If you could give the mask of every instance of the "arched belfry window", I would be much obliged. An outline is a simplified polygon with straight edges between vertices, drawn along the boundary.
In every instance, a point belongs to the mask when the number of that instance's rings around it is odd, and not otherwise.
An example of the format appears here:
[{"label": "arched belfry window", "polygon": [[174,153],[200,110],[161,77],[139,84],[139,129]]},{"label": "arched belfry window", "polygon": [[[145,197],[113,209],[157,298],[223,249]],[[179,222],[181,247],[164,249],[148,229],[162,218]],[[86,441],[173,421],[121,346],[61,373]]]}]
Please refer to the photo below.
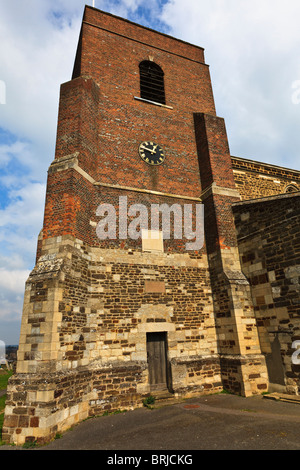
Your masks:
[{"label": "arched belfry window", "polygon": [[291,193],[298,192],[299,190],[299,188],[295,185],[292,184],[288,185],[285,189],[285,193]]},{"label": "arched belfry window", "polygon": [[140,70],[140,88],[141,98],[162,104],[166,104],[165,96],[164,81],[164,73],[160,66],[153,62],[145,60],[141,62],[139,66]]}]

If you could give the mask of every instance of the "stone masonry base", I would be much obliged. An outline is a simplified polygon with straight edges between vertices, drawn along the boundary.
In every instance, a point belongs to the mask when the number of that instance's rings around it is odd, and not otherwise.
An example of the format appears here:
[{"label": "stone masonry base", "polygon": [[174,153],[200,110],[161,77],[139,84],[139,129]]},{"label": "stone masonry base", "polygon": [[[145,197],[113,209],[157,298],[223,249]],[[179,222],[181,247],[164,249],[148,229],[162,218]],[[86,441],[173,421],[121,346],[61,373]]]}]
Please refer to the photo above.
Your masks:
[{"label": "stone masonry base", "polygon": [[[54,438],[57,433],[61,433],[90,416],[100,416],[107,412],[113,412],[119,410],[129,410],[143,406],[142,400],[151,393],[147,378],[148,374],[148,368],[147,363],[118,363],[92,369],[73,370],[53,373],[31,374],[18,373],[9,380],[4,423],[2,433],[2,441],[22,445],[27,442],[36,442],[40,444],[45,444]],[[173,359],[170,365],[173,382],[173,386],[171,390],[176,398],[188,398],[205,394],[220,392],[223,388],[220,376],[220,367],[218,357],[202,357],[187,358],[177,361]]]},{"label": "stone masonry base", "polygon": [[[47,374],[17,374],[10,378],[2,437],[3,441],[20,445],[29,442],[46,443],[53,439],[57,433],[61,433],[90,416],[100,416],[107,412],[135,409],[142,406],[142,400],[151,393],[146,377],[148,373],[147,363],[108,364],[100,368],[65,371]],[[264,357],[220,357],[195,357],[171,361],[170,367],[172,378],[171,392],[178,398],[187,398],[219,392],[224,388],[232,393],[249,396],[267,391],[268,386],[265,374]]]}]

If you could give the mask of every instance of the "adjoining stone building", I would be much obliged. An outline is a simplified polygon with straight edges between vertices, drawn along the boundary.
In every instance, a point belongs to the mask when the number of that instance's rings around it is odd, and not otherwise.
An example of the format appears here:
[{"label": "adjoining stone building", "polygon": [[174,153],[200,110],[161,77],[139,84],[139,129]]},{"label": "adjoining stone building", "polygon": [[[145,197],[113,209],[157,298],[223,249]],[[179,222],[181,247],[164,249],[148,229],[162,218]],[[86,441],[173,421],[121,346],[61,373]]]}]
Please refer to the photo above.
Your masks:
[{"label": "adjoining stone building", "polygon": [[[9,384],[2,439],[20,444],[33,439],[43,443],[88,416],[141,406],[145,395],[167,393],[180,397],[219,392],[223,389],[246,396],[267,392],[270,383],[283,387],[290,393],[299,394],[299,372],[291,362],[292,344],[299,336],[299,204],[300,172],[230,156],[224,120],[216,116],[210,76],[203,49],[87,6],[84,15],[72,79],[61,86],[55,158],[49,167],[43,228],[38,241],[36,264],[26,284],[17,369]],[[191,224],[195,229],[200,211],[204,206],[204,243],[187,250],[193,230],[180,232],[175,215],[183,216],[188,207],[193,209]],[[152,231],[147,223],[153,207],[158,212],[163,208],[173,214],[168,238],[161,217]],[[134,215],[145,210],[148,216],[140,219],[140,238],[130,236],[128,223],[137,222]],[[108,238],[101,237],[104,219],[112,224]],[[114,218],[105,219],[112,206]]]}]

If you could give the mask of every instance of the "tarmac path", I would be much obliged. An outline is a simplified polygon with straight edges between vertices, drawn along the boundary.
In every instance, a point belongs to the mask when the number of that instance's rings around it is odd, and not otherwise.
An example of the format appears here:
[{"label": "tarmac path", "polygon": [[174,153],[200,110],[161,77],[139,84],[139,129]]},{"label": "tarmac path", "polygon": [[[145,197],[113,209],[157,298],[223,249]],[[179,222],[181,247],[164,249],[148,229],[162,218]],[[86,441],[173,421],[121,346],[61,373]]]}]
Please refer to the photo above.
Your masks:
[{"label": "tarmac path", "polygon": [[[139,451],[161,452],[165,451],[230,450],[300,450],[300,405],[269,400],[259,397],[244,398],[232,395],[219,394],[219,395],[204,396],[152,409],[141,408],[132,411],[89,419],[79,424],[48,445],[36,448],[33,450],[95,450],[110,451],[105,453],[105,458],[109,455],[117,456],[121,451],[131,451],[132,456]],[[15,449],[11,446],[1,446],[0,450]]]}]

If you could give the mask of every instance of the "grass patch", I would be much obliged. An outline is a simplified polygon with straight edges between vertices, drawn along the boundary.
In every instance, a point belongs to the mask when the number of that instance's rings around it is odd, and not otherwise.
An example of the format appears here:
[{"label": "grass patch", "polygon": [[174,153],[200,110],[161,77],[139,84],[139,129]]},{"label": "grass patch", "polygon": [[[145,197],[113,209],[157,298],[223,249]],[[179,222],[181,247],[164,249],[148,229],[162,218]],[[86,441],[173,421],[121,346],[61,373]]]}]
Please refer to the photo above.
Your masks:
[{"label": "grass patch", "polygon": [[37,441],[27,441],[29,442],[25,442],[22,447],[25,449],[31,449],[37,446]]},{"label": "grass patch", "polygon": [[4,396],[0,397],[0,414],[3,410],[4,412],[6,397],[6,395],[2,395]]},{"label": "grass patch", "polygon": [[[4,418],[4,414],[5,404],[7,396],[5,395],[4,395],[0,397],[0,446],[4,444],[2,440],[2,431]],[[13,374],[13,371],[5,371],[1,370],[0,377],[0,390],[4,390],[7,388],[7,384],[9,379]]]},{"label": "grass patch", "polygon": [[0,446],[4,444],[2,440],[2,432],[4,417],[4,412],[6,396],[5,394],[4,396],[0,397]]},{"label": "grass patch", "polygon": [[0,390],[3,390],[7,388],[7,383],[9,379],[13,374],[13,371],[6,371],[3,373],[4,372],[0,372]]},{"label": "grass patch", "polygon": [[153,409],[152,404],[153,406],[156,400],[154,396],[151,395],[147,397],[142,401],[144,407],[146,407],[150,409]]},{"label": "grass patch", "polygon": [[[109,411],[104,411],[104,413],[100,416],[105,416],[114,415],[122,413],[124,413],[128,410],[122,410],[118,409],[116,410],[111,412]],[[100,417],[98,416],[94,416],[91,418],[96,417]]]}]

